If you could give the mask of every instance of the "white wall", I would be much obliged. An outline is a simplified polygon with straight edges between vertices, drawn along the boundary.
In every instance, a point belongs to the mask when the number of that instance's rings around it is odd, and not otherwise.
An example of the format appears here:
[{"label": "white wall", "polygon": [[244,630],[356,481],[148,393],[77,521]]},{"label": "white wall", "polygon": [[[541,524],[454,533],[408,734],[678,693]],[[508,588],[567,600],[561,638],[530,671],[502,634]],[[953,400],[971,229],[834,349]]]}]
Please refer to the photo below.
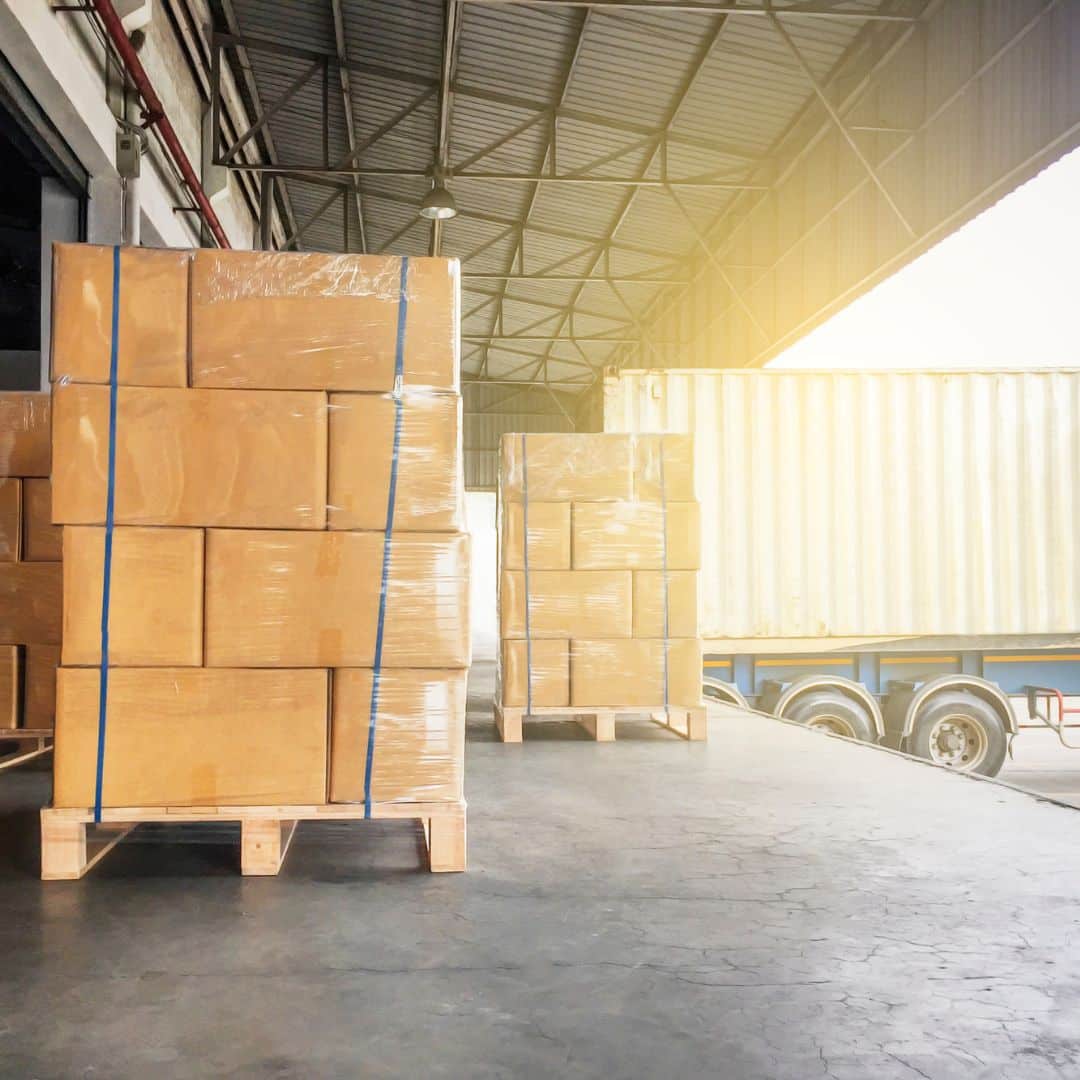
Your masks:
[{"label": "white wall", "polygon": [[489,660],[495,658],[497,645],[495,493],[489,492],[470,492],[466,493],[468,525],[472,543],[471,601],[472,648],[474,660]]}]

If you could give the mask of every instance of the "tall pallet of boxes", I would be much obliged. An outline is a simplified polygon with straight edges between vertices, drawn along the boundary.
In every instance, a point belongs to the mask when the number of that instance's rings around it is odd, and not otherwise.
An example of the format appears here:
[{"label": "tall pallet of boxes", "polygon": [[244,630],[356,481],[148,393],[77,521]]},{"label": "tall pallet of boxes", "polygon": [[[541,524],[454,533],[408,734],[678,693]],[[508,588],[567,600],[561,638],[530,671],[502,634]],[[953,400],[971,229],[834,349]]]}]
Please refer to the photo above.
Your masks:
[{"label": "tall pallet of boxes", "polygon": [[52,808],[42,811],[43,878],[79,877],[99,855],[87,826],[107,825],[106,845],[139,821],[240,820],[242,871],[276,874],[297,821],[397,816],[422,821],[433,871],[465,869],[463,753],[468,643],[469,540],[464,531],[457,266],[453,260],[216,251],[187,252],[60,245],[54,253],[54,521],[62,523],[66,576]]},{"label": "tall pallet of boxes", "polygon": [[61,622],[61,532],[50,524],[50,401],[48,393],[0,392],[0,747],[0,768],[10,767],[45,753],[51,745],[55,700],[55,672],[59,661]]},{"label": "tall pallet of boxes", "polygon": [[698,633],[697,598],[700,545],[699,508],[694,496],[692,439],[685,435],[509,434],[502,437],[499,491],[499,603],[500,649],[495,712],[499,733],[505,742],[521,742],[523,719],[571,715],[601,742],[614,739],[616,715],[641,712],[688,739],[705,739],[706,731],[701,691],[702,649]]}]

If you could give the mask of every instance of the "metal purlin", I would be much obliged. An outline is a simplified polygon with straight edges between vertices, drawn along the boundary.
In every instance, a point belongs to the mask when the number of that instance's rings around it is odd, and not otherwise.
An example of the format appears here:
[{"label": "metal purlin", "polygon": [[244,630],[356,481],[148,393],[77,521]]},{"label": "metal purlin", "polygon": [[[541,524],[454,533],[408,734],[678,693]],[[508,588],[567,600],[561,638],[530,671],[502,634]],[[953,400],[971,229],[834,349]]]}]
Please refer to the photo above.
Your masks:
[{"label": "metal purlin", "polygon": [[526,436],[523,432],[521,438],[522,460],[523,524],[523,556],[525,612],[526,668],[526,715],[531,715],[531,642],[529,588],[528,521],[528,484]]},{"label": "metal purlin", "polygon": [[669,585],[667,535],[667,506],[664,467],[664,449],[663,436],[659,437],[659,475],[661,502],[661,507],[663,606],[663,684],[665,719],[670,717],[669,701]]},{"label": "metal purlin", "polygon": [[95,777],[94,822],[101,823],[106,733],[109,671],[109,619],[115,503],[116,431],[117,423],[119,319],[120,297],[120,246],[113,246],[112,275],[112,308],[109,381],[109,418],[107,478],[100,644],[99,703],[97,753]]},{"label": "metal purlin", "polygon": [[390,568],[398,467],[403,417],[404,350],[407,314],[407,294],[408,256],[401,259],[393,398],[395,405],[395,418],[385,527],[378,613],[373,664],[371,695],[364,781],[364,802],[365,818],[371,817],[371,785],[381,673],[385,618]]}]

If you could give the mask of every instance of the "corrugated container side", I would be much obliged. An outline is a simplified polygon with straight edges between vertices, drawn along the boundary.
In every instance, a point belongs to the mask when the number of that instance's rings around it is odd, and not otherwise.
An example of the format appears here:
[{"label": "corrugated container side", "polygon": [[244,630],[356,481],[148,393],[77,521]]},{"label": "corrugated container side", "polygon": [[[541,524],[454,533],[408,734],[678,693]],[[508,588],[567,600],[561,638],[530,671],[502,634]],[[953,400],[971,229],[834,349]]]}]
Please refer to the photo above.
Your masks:
[{"label": "corrugated container side", "polygon": [[708,639],[773,639],[961,635],[1024,635],[1080,632],[1080,371],[896,372],[623,371],[604,380],[604,430],[693,433],[698,494],[702,504],[702,632]]}]

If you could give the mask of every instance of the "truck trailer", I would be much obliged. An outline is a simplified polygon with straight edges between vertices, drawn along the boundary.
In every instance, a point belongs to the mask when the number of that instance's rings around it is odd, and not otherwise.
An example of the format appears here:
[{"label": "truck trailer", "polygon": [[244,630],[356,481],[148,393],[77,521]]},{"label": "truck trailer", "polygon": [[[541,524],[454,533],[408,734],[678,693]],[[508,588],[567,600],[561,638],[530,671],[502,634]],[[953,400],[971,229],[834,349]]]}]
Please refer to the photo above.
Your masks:
[{"label": "truck trailer", "polygon": [[703,687],[707,697],[859,740],[878,742],[955,769],[993,776],[1001,769],[1014,739],[1024,728],[1050,726],[1066,746],[1076,712],[1067,702],[1080,685],[1080,370],[922,371],[612,370],[603,379],[604,431],[692,433],[702,522],[701,633],[705,640]]}]

